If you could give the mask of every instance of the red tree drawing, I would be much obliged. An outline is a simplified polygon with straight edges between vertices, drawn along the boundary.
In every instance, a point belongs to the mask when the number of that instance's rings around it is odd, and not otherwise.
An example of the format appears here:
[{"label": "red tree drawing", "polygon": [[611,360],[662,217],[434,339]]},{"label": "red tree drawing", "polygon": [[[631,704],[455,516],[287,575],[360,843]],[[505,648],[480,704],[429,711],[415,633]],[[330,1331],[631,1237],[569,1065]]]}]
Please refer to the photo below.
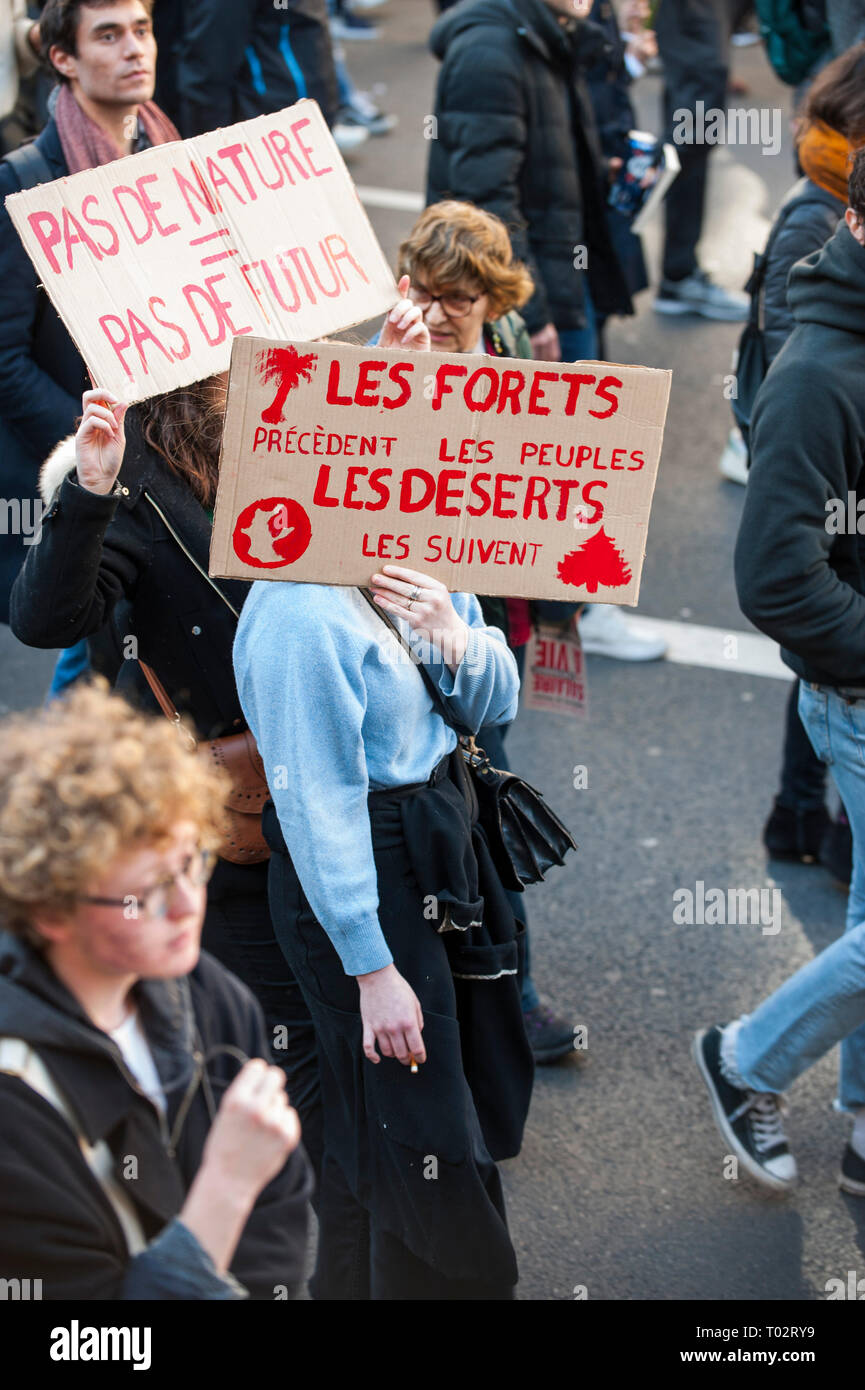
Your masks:
[{"label": "red tree drawing", "polygon": [[276,425],[283,421],[283,410],[289,392],[299,385],[301,378],[310,381],[317,358],[316,354],[299,355],[293,345],[286,348],[274,348],[259,354],[257,364],[259,373],[265,383],[278,382],[277,392],[272,404],[260,414],[262,421]]},{"label": "red tree drawing", "polygon": [[611,588],[622,587],[631,581],[631,570],[621,553],[602,528],[585,542],[578,549],[567,554],[558,565],[558,577],[566,584],[583,587],[590,593],[596,593],[599,585]]}]

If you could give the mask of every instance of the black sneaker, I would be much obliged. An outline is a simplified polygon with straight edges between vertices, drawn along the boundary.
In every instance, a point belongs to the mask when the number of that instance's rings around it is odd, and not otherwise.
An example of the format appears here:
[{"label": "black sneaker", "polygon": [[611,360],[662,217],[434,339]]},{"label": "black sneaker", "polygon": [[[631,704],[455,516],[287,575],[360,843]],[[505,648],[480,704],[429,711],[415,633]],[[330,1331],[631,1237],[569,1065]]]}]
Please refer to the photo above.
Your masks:
[{"label": "black sneaker", "polygon": [[848,1144],[842,1157],[841,1169],[839,1179],[839,1186],[841,1190],[850,1195],[865,1196],[865,1160]]},{"label": "black sneaker", "polygon": [[823,806],[804,811],[793,809],[781,804],[777,798],[763,830],[763,840],[770,857],[806,863],[817,863],[820,858],[822,845],[832,822],[828,810]]},{"label": "black sneaker", "polygon": [[720,1066],[722,1029],[717,1026],[697,1032],[692,1049],[697,1065],[709,1091],[716,1123],[724,1141],[754,1178],[775,1190],[788,1190],[796,1183],[797,1169],[781,1124],[780,1097],[772,1093],[763,1093],[739,1089],[726,1080]]},{"label": "black sneaker", "polygon": [[526,1031],[535,1062],[541,1064],[553,1062],[570,1053],[574,1050],[575,1033],[573,1024],[560,1017],[556,1016],[546,1004],[540,1002],[536,1007],[523,1013]]}]

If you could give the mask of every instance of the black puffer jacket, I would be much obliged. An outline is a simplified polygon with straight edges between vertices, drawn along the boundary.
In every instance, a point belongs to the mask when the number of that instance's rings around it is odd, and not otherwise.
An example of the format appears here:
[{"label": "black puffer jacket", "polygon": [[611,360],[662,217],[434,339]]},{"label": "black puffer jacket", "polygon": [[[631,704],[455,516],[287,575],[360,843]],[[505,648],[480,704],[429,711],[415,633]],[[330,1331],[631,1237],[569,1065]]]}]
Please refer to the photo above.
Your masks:
[{"label": "black puffer jacket", "polygon": [[[633,312],[620,263],[610,243],[605,220],[606,176],[590,100],[580,72],[607,51],[605,38],[595,25],[583,22],[565,29],[543,0],[473,0],[445,14],[432,29],[431,48],[442,64],[435,100],[436,137],[431,143],[427,188],[428,203],[449,197],[470,201],[500,216],[509,228],[515,255],[529,266],[537,291],[522,312],[531,334],[552,321],[560,330],[584,327],[583,284],[586,273],[596,310],[602,315]],[[578,247],[587,247],[587,271],[574,268]]]},{"label": "black puffer jacket", "polygon": [[780,351],[795,326],[795,321],[787,300],[787,288],[790,271],[796,262],[820,249],[834,233],[847,204],[820,187],[809,178],[803,177],[790,189],[780,206],[769,235],[762,304],[765,347],[769,366]]},{"label": "black puffer jacket", "polygon": [[[201,739],[215,738],[245,727],[233,677],[232,650],[237,618],[172,537],[152,503],[161,509],[197,563],[207,572],[211,529],[210,518],[189,489],[142,438],[139,413],[133,407],[126,416],[126,450],[118,482],[126,491],[120,496],[98,496],[80,488],[74,478],[74,441],[64,441],[43,469],[42,486],[50,501],[42,522],[42,540],[30,548],[11,595],[11,628],[22,643],[39,648],[67,647],[100,630],[126,598],[128,631],[119,634],[126,659],[117,682],[118,689],[147,707],[156,710],[134,658],[139,657],[154,668],[180,712],[191,716]],[[238,614],[250,586],[246,581],[214,581]]]}]

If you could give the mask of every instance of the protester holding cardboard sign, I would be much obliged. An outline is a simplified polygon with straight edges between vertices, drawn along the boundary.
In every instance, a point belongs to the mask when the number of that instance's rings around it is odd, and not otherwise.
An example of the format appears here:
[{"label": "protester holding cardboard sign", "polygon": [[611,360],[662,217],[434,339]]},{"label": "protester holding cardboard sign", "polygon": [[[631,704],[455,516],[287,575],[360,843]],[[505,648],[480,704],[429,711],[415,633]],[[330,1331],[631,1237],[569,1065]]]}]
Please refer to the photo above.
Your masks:
[{"label": "protester holding cardboard sign", "polygon": [[[53,117],[34,144],[12,154],[0,166],[0,205],[8,194],[99,166],[132,152],[180,138],[177,131],[152,102],[156,56],[150,18],[151,0],[92,0],[49,0],[40,19],[41,40],[60,81]],[[72,429],[87,375],[79,351],[51,306],[5,209],[0,208],[0,494],[24,498],[38,510],[35,500],[37,471],[54,445]],[[8,592],[36,531],[35,525],[18,540],[5,536],[0,574],[0,620],[7,621]]]},{"label": "protester holding cardboard sign", "polygon": [[351,587],[285,583],[254,584],[239,623],[234,659],[240,697],[263,758],[272,794],[262,822],[271,848],[270,889],[275,931],[307,999],[319,1045],[326,1153],[317,1203],[321,1237],[312,1293],[318,1299],[510,1298],[517,1275],[495,1160],[518,1152],[531,1089],[532,1059],[522,1020],[517,983],[519,952],[516,925],[488,848],[467,807],[456,735],[433,704],[420,675],[373,606],[390,615],[405,640],[413,636],[454,719],[469,730],[513,718],[518,687],[517,668],[500,632],[485,625],[476,598],[448,592],[441,580],[414,568],[386,565],[371,575],[374,604]]}]

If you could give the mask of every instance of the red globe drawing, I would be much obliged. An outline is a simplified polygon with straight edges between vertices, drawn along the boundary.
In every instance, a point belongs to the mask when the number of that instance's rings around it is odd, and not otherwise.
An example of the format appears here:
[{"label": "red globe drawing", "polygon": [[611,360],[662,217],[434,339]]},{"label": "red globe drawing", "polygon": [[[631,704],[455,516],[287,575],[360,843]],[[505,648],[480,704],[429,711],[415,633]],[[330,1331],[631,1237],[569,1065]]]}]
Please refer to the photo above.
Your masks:
[{"label": "red globe drawing", "polygon": [[236,520],[232,540],[234,550],[240,561],[257,568],[276,568],[291,564],[303,555],[310,542],[312,531],[310,519],[303,507],[295,500],[283,497],[270,497],[253,502],[243,509]]}]

